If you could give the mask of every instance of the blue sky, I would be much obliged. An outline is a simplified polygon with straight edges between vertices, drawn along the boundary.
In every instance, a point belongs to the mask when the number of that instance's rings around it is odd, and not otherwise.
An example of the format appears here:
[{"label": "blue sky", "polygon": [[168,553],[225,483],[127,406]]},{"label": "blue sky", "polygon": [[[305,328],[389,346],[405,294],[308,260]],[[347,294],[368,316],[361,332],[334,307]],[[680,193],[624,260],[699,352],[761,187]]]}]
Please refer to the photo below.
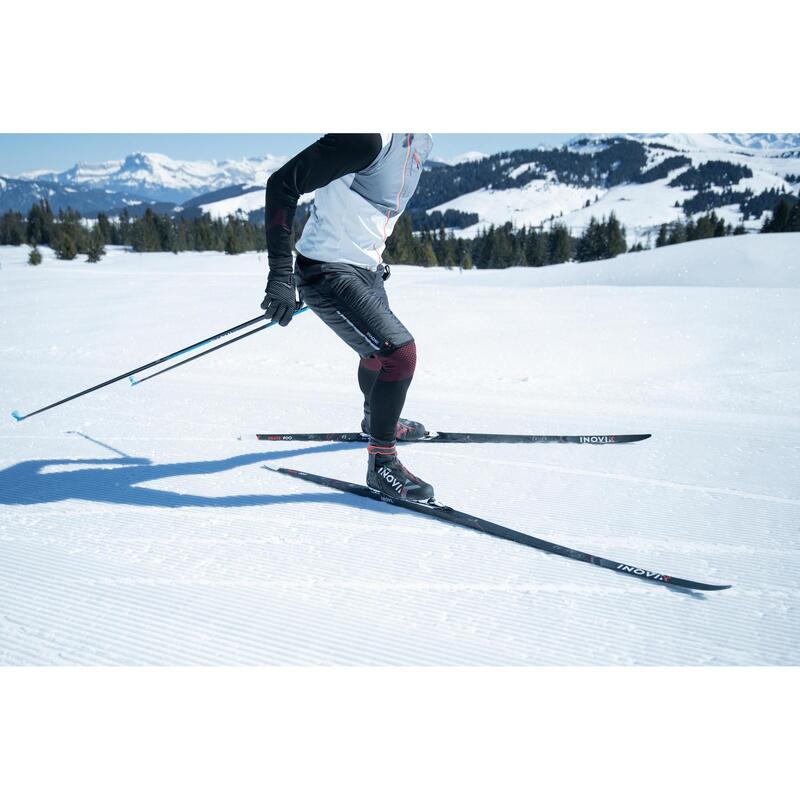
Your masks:
[{"label": "blue sky", "polygon": [[[134,151],[159,152],[173,158],[186,160],[238,158],[269,153],[277,155],[291,155],[315,140],[320,134],[48,134],[0,134],[0,175],[12,176],[25,171],[36,169],[65,170],[80,161],[94,162],[121,158]],[[436,134],[433,156],[445,159],[473,150],[490,153],[545,144],[557,147],[575,134],[460,134]]]}]

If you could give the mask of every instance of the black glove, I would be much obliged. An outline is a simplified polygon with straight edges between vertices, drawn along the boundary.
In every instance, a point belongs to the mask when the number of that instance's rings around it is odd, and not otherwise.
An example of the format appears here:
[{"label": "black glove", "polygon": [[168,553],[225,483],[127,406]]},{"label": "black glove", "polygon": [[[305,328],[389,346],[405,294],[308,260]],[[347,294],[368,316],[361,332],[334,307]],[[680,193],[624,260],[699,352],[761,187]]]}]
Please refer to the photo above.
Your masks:
[{"label": "black glove", "polygon": [[272,269],[269,274],[265,296],[260,307],[265,310],[265,317],[273,321],[277,321],[280,326],[284,327],[288,325],[297,307],[294,274],[290,271]]}]

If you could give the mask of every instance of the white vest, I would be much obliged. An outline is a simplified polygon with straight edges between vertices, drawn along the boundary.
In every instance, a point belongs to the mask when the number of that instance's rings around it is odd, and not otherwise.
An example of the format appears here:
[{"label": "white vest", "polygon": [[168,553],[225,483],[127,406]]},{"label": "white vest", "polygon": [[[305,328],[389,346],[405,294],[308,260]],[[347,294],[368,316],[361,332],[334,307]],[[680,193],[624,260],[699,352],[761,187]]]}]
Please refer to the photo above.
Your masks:
[{"label": "white vest", "polygon": [[433,145],[430,134],[402,133],[398,134],[382,134],[383,146],[376,159],[361,171],[345,175],[316,190],[310,216],[296,245],[297,251],[307,258],[320,261],[348,263],[375,271],[381,263],[386,241],[417,187],[423,167]]}]

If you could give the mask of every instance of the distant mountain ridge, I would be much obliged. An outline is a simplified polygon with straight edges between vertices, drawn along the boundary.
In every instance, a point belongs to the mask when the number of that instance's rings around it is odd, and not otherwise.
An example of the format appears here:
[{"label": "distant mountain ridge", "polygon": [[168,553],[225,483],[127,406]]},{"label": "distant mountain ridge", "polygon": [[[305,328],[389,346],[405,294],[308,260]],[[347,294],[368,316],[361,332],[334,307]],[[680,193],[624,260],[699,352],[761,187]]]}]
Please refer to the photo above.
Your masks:
[{"label": "distant mountain ridge", "polygon": [[[626,226],[629,244],[651,240],[660,225],[713,210],[728,223],[756,230],[783,194],[796,196],[800,187],[800,133],[706,134],[657,133],[653,134],[582,135],[557,148],[538,146],[489,155],[473,151],[447,161],[432,160],[408,209],[414,229],[443,227],[460,237],[470,237],[491,226],[539,227],[559,221],[577,235],[595,218],[614,214]],[[85,216],[127,211],[134,216],[150,208],[156,212],[191,217],[206,213],[218,219],[232,215],[263,223],[266,178],[287,160],[287,156],[262,156],[226,161],[180,161],[155,153],[133,153],[123,159],[92,164],[82,163],[62,172],[35,171],[16,178],[0,178],[0,213],[10,210],[26,213],[32,203],[46,198],[55,211],[70,206]]]},{"label": "distant mountain ridge", "polygon": [[287,157],[269,155],[244,158],[240,160],[208,161],[191,161],[177,160],[158,153],[135,152],[122,159],[95,163],[81,162],[62,172],[35,171],[21,174],[18,179],[43,181],[66,187],[104,189],[116,192],[126,192],[157,201],[179,203],[195,196],[238,184],[263,186],[269,174],[286,162]]},{"label": "distant mountain ridge", "polygon": [[46,201],[55,213],[68,209],[78,210],[83,216],[94,217],[99,213],[118,214],[127,209],[131,215],[139,215],[148,207],[156,213],[171,213],[174,208],[174,203],[163,202],[131,193],[119,192],[82,186],[77,187],[65,186],[41,179],[27,180],[0,177],[0,213],[13,212],[27,213],[32,205]]}]

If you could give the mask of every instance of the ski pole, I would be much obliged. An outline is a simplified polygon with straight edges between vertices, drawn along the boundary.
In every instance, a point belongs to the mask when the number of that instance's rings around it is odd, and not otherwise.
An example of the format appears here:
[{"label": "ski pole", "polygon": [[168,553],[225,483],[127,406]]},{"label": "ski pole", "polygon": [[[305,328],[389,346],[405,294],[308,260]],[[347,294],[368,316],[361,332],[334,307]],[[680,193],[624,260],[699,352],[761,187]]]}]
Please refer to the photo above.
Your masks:
[{"label": "ski pole", "polygon": [[82,391],[26,414],[21,414],[15,410],[11,412],[12,417],[19,422],[27,418],[43,412],[114,383],[135,374],[170,360],[260,321],[265,318],[261,315],[231,328],[221,332],[141,366]]},{"label": "ski pole", "polygon": [[[160,370],[136,381],[135,377],[130,377],[131,386],[134,386],[139,384],[166,372],[181,366],[210,353],[272,326],[278,323],[274,320],[264,325],[256,328],[206,350]],[[307,310],[308,306],[302,306],[294,312],[293,317]]]}]

